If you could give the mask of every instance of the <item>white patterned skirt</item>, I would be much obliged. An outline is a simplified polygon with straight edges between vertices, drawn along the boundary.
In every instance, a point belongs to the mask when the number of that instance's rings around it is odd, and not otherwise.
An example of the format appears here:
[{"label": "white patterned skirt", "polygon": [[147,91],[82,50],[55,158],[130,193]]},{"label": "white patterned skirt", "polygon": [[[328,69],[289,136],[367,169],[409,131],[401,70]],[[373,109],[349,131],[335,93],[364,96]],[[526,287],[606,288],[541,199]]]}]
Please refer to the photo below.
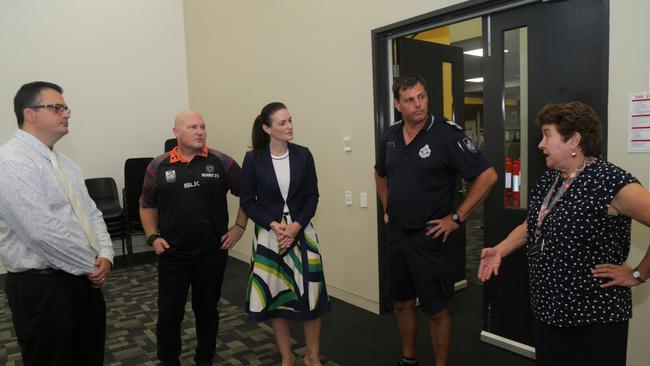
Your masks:
[{"label": "white patterned skirt", "polygon": [[[253,240],[250,272],[246,296],[246,309],[252,320],[265,320],[271,318],[282,318],[300,320],[312,320],[331,310],[329,300],[326,289],[321,256],[318,247],[318,238],[313,227],[310,222],[303,230],[304,235],[299,235],[290,247],[282,249],[278,247],[278,242],[274,232],[255,225],[255,236]],[[283,225],[291,223],[290,215],[284,215],[282,221]]]}]

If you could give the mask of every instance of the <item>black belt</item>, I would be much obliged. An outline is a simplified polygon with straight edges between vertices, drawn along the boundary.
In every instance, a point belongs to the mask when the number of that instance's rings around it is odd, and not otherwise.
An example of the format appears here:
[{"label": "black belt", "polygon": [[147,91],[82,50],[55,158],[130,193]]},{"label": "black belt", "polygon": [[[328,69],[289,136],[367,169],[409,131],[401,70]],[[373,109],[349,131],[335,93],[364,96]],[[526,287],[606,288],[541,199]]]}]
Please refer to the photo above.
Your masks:
[{"label": "black belt", "polygon": [[26,271],[18,272],[10,272],[10,273],[18,275],[29,275],[33,274],[38,275],[52,275],[59,274],[63,274],[67,273],[63,271],[50,268],[47,268],[43,269],[31,269]]}]

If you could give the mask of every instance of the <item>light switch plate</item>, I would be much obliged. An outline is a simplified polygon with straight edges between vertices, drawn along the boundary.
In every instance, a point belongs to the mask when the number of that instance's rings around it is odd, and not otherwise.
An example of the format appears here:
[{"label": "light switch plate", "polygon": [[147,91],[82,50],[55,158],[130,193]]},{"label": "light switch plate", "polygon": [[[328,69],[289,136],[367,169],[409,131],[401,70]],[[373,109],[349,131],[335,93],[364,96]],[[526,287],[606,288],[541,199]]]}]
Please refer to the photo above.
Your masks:
[{"label": "light switch plate", "polygon": [[352,150],[352,146],[351,137],[349,136],[345,136],[343,139],[344,147],[344,151],[347,152],[351,152]]}]

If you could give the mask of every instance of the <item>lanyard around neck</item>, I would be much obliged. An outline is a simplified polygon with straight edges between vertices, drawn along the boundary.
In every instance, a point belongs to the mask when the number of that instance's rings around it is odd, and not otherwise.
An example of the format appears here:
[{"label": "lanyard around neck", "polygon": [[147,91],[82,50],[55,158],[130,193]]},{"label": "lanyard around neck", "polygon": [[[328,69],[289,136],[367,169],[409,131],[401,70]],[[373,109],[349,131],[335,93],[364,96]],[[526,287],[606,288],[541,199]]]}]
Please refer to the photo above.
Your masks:
[{"label": "lanyard around neck", "polygon": [[592,164],[595,160],[594,158],[586,158],[581,168],[576,169],[568,178],[564,179],[557,193],[553,196],[555,189],[560,178],[561,173],[558,173],[553,183],[550,187],[541,205],[536,224],[535,235],[538,240],[542,235],[541,230],[544,219],[570,187],[581,172],[588,166]]},{"label": "lanyard around neck", "polygon": [[549,189],[541,206],[539,212],[536,225],[536,232],[539,230],[541,234],[541,229],[543,221],[548,214],[557,203],[567,190],[568,190],[575,179],[575,177],[570,177],[564,180],[561,185],[557,193],[553,198],[553,193],[558,182],[561,174],[558,174],[555,179],[553,183]]}]

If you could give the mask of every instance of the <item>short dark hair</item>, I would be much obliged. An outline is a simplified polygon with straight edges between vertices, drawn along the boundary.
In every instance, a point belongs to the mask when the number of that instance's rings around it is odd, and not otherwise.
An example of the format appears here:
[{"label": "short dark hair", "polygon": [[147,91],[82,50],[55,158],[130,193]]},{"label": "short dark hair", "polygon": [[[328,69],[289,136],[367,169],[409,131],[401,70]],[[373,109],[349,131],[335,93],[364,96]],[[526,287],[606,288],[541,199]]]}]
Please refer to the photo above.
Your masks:
[{"label": "short dark hair", "polygon": [[427,90],[425,81],[420,75],[414,74],[406,74],[395,78],[392,89],[393,93],[394,99],[399,101],[400,97],[400,90],[407,90],[413,87],[418,83],[422,84],[423,88]]},{"label": "short dark hair", "polygon": [[288,108],[283,103],[279,102],[272,102],[263,107],[259,115],[255,118],[252,129],[252,146],[255,157],[259,162],[261,158],[263,150],[267,147],[270,141],[270,137],[263,129],[262,124],[271,127],[272,123],[270,117],[277,111]]},{"label": "short dark hair", "polygon": [[600,153],[600,146],[602,138],[601,124],[598,115],[590,106],[578,101],[556,104],[547,104],[538,114],[535,121],[536,126],[540,128],[545,125],[554,124],[558,132],[566,141],[576,132],[581,135],[581,141],[579,146],[585,156],[590,157],[597,157]]},{"label": "short dark hair", "polygon": [[17,120],[18,127],[22,129],[24,122],[23,110],[38,103],[41,91],[45,89],[51,89],[56,91],[61,94],[63,94],[63,89],[58,85],[50,82],[40,81],[35,81],[22,85],[14,97],[14,109]]}]

